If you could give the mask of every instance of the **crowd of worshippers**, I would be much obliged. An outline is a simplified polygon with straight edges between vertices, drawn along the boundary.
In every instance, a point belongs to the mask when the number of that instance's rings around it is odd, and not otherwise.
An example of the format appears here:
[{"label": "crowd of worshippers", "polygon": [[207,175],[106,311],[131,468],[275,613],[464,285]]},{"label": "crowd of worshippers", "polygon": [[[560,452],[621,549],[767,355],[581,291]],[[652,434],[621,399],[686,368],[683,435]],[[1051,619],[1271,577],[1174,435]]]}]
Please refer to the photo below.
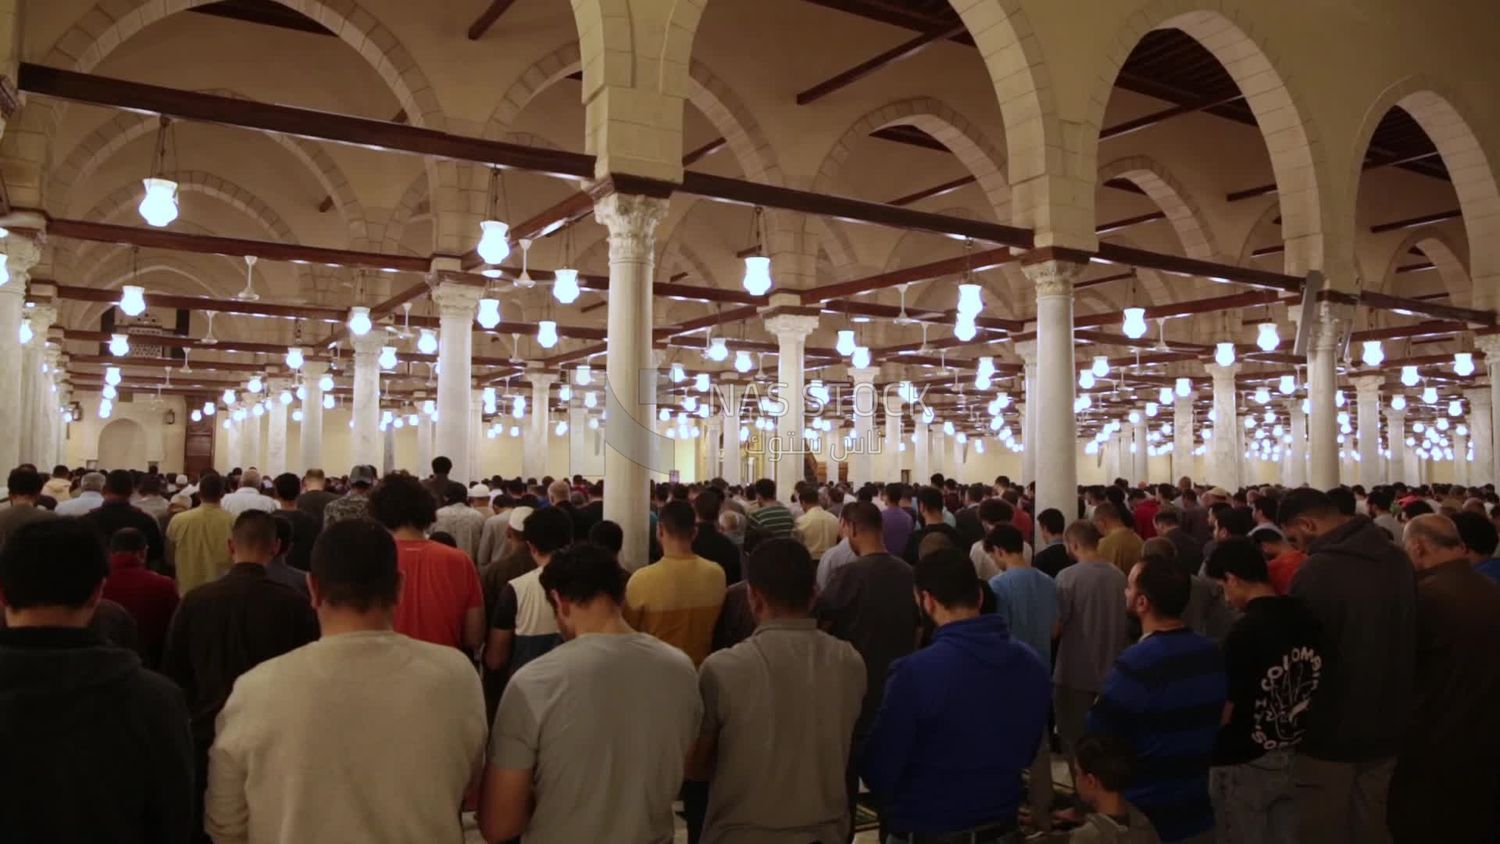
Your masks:
[{"label": "crowd of worshippers", "polygon": [[862,485],[805,481],[781,496],[774,482],[652,485],[648,560],[621,560],[622,528],[604,517],[603,482],[574,477],[455,483],[441,456],[425,478],[355,465],[347,476],[204,472],[194,476],[15,468],[0,513],[0,794],[3,840],[161,842],[462,841],[467,813],[486,842],[671,842],[680,811],[690,842],[847,843],[861,825],[878,825],[882,844],[1013,842],[1492,842],[1500,793],[1500,576],[1494,489],[1421,484],[1331,490],[1115,484],[1079,488],[1077,512],[1036,511],[1030,489],[1010,482]]}]

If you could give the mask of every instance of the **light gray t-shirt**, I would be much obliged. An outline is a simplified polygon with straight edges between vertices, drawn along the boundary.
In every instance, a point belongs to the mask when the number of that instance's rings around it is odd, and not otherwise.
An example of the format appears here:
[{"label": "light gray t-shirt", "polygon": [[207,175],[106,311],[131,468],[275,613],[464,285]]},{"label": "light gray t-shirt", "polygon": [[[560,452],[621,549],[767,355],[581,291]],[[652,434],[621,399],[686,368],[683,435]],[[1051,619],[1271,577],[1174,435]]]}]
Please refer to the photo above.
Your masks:
[{"label": "light gray t-shirt", "polygon": [[703,833],[703,844],[806,844],[811,841],[841,842],[847,838],[849,821],[845,775],[854,726],[860,712],[867,678],[863,661],[852,645],[818,630],[814,619],[767,620],[745,642],[710,655],[700,669],[700,686],[704,703],[703,736],[717,736],[718,750]]},{"label": "light gray t-shirt", "polygon": [[1128,579],[1116,566],[1107,562],[1080,562],[1060,570],[1056,580],[1058,613],[1061,635],[1057,648],[1054,684],[1076,690],[1098,692],[1117,656],[1127,646],[1128,626],[1124,594]]},{"label": "light gray t-shirt", "polygon": [[573,844],[606,841],[619,844],[654,844],[673,840],[673,803],[681,786],[685,756],[699,730],[703,708],[693,663],[684,653],[643,632],[622,635],[592,634],[572,639],[524,666],[512,677],[500,701],[491,738],[490,763],[502,769],[533,769],[535,808],[522,840],[528,844]]}]

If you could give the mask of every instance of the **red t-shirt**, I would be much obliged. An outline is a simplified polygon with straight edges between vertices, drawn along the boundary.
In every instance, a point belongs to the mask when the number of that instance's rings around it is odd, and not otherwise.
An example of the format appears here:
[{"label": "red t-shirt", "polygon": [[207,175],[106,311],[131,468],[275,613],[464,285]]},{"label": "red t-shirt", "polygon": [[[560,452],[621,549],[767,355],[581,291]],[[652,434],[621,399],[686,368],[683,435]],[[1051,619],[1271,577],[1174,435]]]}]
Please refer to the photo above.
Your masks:
[{"label": "red t-shirt", "polygon": [[1133,512],[1134,528],[1143,540],[1154,538],[1157,534],[1154,524],[1154,519],[1161,509],[1159,505],[1153,498],[1146,498],[1137,504]]},{"label": "red t-shirt", "polygon": [[463,649],[464,618],[468,609],[483,608],[483,594],[476,567],[463,551],[429,540],[397,541],[399,568],[403,576],[402,590],[394,615],[394,630],[415,639]]},{"label": "red t-shirt", "polygon": [[1306,558],[1305,553],[1294,549],[1290,549],[1268,562],[1268,573],[1271,584],[1276,593],[1283,596],[1289,594],[1290,586],[1295,575]]}]

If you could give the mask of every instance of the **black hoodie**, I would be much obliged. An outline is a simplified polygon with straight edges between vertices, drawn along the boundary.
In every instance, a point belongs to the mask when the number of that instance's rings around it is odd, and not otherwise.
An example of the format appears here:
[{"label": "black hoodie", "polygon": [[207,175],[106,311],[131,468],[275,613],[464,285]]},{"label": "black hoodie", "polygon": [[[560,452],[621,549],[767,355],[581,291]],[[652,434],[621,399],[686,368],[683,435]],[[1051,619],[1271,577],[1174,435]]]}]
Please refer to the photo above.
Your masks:
[{"label": "black hoodie", "polygon": [[1399,750],[1415,704],[1416,587],[1414,570],[1406,554],[1366,517],[1356,516],[1309,543],[1307,558],[1292,581],[1291,594],[1304,600],[1323,628],[1325,665],[1308,713],[1307,729],[1297,750],[1316,758],[1336,762],[1363,762],[1394,756]]},{"label": "black hoodie", "polygon": [[174,844],[191,840],[193,800],[192,748],[186,705],[179,690],[168,680],[145,670],[134,652],[110,646],[89,630],[69,628],[19,628],[0,631],[0,800],[0,837],[15,842],[138,842],[142,844]]}]

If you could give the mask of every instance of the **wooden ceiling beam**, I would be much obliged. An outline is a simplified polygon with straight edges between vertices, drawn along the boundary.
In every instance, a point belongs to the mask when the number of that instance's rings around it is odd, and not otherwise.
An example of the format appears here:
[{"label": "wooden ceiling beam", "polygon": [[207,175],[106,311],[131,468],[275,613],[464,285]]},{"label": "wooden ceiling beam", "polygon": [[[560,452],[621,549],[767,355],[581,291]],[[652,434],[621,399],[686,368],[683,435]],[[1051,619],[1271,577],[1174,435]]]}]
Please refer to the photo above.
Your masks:
[{"label": "wooden ceiling beam", "polygon": [[1400,315],[1411,316],[1421,315],[1444,320],[1452,320],[1471,323],[1486,327],[1496,326],[1496,312],[1443,304],[1424,299],[1399,297],[1374,291],[1362,291],[1360,295],[1360,304],[1370,308],[1387,310]]},{"label": "wooden ceiling beam", "polygon": [[1174,118],[1232,104],[1244,99],[1242,92],[1229,97],[1199,101],[1200,102],[1177,105],[1107,127],[1100,131],[1099,137],[1101,141],[1128,135]]},{"label": "wooden ceiling beam", "polygon": [[1387,232],[1417,228],[1427,225],[1462,218],[1462,209],[1452,209],[1444,211],[1373,225],[1369,229],[1372,234],[1378,234]]},{"label": "wooden ceiling beam", "polygon": [[[1147,320],[1179,317],[1246,308],[1277,302],[1282,297],[1274,291],[1252,291],[1247,292],[1153,306],[1145,308]],[[1074,318],[1074,328],[1103,326],[1118,323],[1121,318],[1119,311],[1079,315]]]},{"label": "wooden ceiling beam", "polygon": [[1019,260],[1008,247],[999,247],[887,272],[848,281],[834,283],[800,291],[802,303],[814,304],[911,283],[930,280],[946,275],[958,275],[967,271],[980,272]]},{"label": "wooden ceiling beam", "polygon": [[798,105],[807,105],[854,83],[885,67],[915,56],[935,42],[949,39],[966,31],[963,22],[935,27],[834,76],[798,93],[795,98]]},{"label": "wooden ceiling beam", "polygon": [[1258,288],[1300,293],[1305,285],[1302,278],[1279,273],[1163,254],[1112,243],[1101,243],[1092,261],[1099,263],[1119,264],[1156,270],[1168,274],[1206,278],[1213,281],[1235,283]]},{"label": "wooden ceiling beam", "polygon": [[[231,298],[197,297],[155,293],[145,293],[145,302],[150,307],[194,310],[210,312],[293,319],[303,319],[333,323],[343,322],[347,316],[346,310],[306,305],[288,305],[259,301],[244,301]],[[56,285],[56,296],[61,300],[114,304],[119,301],[119,292],[112,289],[88,288],[69,285]]]},{"label": "wooden ceiling beam", "polygon": [[[1423,153],[1402,157],[1392,157],[1371,161],[1366,161],[1362,166],[1362,172],[1389,166],[1400,166],[1418,162],[1439,155],[1437,149]],[[1277,192],[1277,185],[1271,183],[1228,193],[1225,198],[1229,203],[1270,194]]]},{"label": "wooden ceiling beam", "polygon": [[1446,321],[1438,320],[1403,326],[1394,326],[1351,332],[1350,342],[1361,342],[1372,340],[1405,339],[1428,336],[1451,334],[1466,331],[1469,326],[1464,322]]},{"label": "wooden ceiling beam", "polygon": [[516,0],[491,0],[488,6],[470,26],[467,31],[467,38],[471,41],[480,40],[485,34],[514,3]]},{"label": "wooden ceiling beam", "polygon": [[729,142],[723,137],[718,137],[685,154],[682,161],[684,167],[689,167],[727,147]]}]

